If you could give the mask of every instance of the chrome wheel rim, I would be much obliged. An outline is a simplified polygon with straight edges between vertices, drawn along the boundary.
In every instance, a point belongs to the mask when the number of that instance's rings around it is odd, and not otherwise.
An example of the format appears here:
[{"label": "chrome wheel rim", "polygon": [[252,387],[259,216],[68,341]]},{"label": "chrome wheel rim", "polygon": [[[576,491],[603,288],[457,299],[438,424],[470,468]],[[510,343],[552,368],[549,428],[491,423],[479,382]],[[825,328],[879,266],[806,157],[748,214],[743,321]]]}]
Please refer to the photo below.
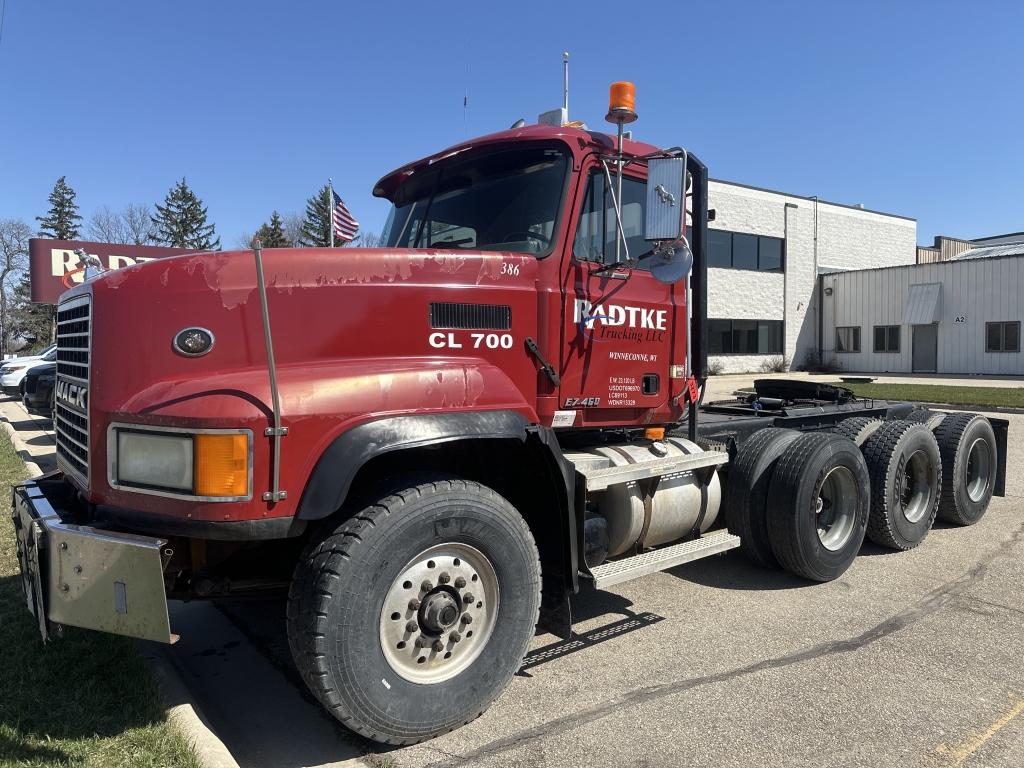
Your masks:
[{"label": "chrome wheel rim", "polygon": [[473,663],[486,646],[496,622],[499,599],[499,590],[495,570],[486,556],[474,547],[460,543],[446,543],[429,548],[409,561],[391,585],[385,597],[380,617],[379,634],[381,648],[388,663],[399,676],[413,683],[435,684],[455,677]]},{"label": "chrome wheel rim", "polygon": [[857,485],[854,475],[848,468],[839,466],[831,469],[822,482],[815,504],[815,511],[818,536],[821,543],[827,550],[836,551],[842,548],[849,540],[855,528],[857,505]]},{"label": "chrome wheel rim", "polygon": [[992,453],[988,442],[983,438],[978,438],[972,443],[969,451],[966,472],[966,488],[968,496],[974,503],[984,499],[990,480],[992,463]]},{"label": "chrome wheel rim", "polygon": [[899,503],[903,516],[911,523],[916,523],[923,519],[931,509],[932,493],[930,462],[926,453],[920,450],[915,452],[905,461],[902,471],[897,473],[897,485],[895,496]]}]

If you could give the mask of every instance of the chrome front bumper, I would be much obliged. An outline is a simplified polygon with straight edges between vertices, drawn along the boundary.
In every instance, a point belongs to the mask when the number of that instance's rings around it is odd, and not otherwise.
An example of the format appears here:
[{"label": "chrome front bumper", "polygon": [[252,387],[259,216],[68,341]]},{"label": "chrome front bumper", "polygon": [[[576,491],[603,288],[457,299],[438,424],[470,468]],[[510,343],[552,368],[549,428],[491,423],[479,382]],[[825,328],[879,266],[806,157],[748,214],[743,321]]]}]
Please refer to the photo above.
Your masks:
[{"label": "chrome front bumper", "polygon": [[169,555],[167,540],[63,522],[53,500],[61,496],[53,490],[66,487],[59,472],[12,487],[12,514],[16,536],[17,551],[26,601],[30,612],[36,617],[43,639],[47,640],[64,625],[74,626],[165,643],[172,643],[163,574]]}]

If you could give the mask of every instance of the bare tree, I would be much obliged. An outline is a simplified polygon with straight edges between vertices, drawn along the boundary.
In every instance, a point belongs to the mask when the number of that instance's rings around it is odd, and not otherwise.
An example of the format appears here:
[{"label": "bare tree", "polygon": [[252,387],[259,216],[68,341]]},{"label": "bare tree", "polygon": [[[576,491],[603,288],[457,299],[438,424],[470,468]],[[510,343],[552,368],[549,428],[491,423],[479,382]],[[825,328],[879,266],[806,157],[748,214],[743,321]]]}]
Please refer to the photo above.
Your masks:
[{"label": "bare tree", "polygon": [[244,231],[236,237],[234,243],[235,247],[242,250],[247,250],[253,248],[252,243],[254,235],[251,231]]},{"label": "bare tree", "polygon": [[122,210],[121,215],[132,243],[140,245],[156,243],[152,234],[151,219],[152,212],[149,204],[128,204]]},{"label": "bare tree", "polygon": [[285,237],[296,246],[299,245],[302,234],[302,227],[304,219],[304,215],[294,212],[282,215],[283,226]]},{"label": "bare tree", "polygon": [[383,238],[377,234],[371,231],[364,232],[366,233],[362,233],[350,244],[355,247],[368,248],[374,248],[383,247],[384,243]]},{"label": "bare tree", "polygon": [[93,213],[86,225],[86,236],[96,241],[121,244],[150,244],[154,242],[151,233],[151,211],[148,205],[136,204],[129,204],[118,212],[107,206],[102,206]]},{"label": "bare tree", "polygon": [[13,330],[12,316],[14,304],[13,295],[17,281],[26,271],[28,264],[28,240],[33,234],[33,230],[26,222],[16,219],[0,219],[0,350],[7,352]]}]

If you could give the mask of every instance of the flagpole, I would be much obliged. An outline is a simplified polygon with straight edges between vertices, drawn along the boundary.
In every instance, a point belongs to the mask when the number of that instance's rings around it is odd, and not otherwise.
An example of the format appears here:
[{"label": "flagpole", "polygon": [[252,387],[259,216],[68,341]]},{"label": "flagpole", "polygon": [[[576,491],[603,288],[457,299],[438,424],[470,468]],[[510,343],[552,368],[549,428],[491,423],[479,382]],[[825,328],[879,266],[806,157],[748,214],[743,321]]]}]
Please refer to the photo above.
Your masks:
[{"label": "flagpole", "polygon": [[330,236],[330,247],[335,248],[334,241],[333,210],[334,209],[333,198],[333,181],[331,177],[329,177],[329,190],[328,221]]}]

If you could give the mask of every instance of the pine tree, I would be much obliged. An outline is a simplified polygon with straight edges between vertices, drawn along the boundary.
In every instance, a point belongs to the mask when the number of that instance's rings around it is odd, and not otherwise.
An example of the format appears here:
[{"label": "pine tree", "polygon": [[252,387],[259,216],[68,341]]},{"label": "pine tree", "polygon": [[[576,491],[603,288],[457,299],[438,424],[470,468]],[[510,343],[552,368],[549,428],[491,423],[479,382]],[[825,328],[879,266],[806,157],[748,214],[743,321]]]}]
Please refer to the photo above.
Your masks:
[{"label": "pine tree", "polygon": [[163,205],[156,204],[156,215],[151,217],[154,229],[153,238],[161,244],[173,247],[203,250],[220,249],[220,239],[215,234],[214,224],[207,222],[207,209],[189,187],[184,178],[169,190]]},{"label": "pine tree", "polygon": [[63,240],[76,240],[79,236],[79,224],[82,219],[78,212],[78,206],[75,201],[76,193],[66,182],[65,177],[61,176],[57,181],[49,196],[50,210],[45,217],[35,217],[40,224],[39,236]]},{"label": "pine tree", "polygon": [[263,248],[289,248],[293,246],[292,242],[288,239],[284,232],[283,223],[279,213],[275,210],[272,214],[269,224],[264,224],[256,231],[256,237],[260,238]]},{"label": "pine tree", "polygon": [[[330,247],[330,241],[331,213],[332,203],[329,186],[325,184],[314,197],[309,198],[307,202],[305,219],[302,225],[300,243],[307,247]],[[343,244],[336,241],[337,247]]]}]

